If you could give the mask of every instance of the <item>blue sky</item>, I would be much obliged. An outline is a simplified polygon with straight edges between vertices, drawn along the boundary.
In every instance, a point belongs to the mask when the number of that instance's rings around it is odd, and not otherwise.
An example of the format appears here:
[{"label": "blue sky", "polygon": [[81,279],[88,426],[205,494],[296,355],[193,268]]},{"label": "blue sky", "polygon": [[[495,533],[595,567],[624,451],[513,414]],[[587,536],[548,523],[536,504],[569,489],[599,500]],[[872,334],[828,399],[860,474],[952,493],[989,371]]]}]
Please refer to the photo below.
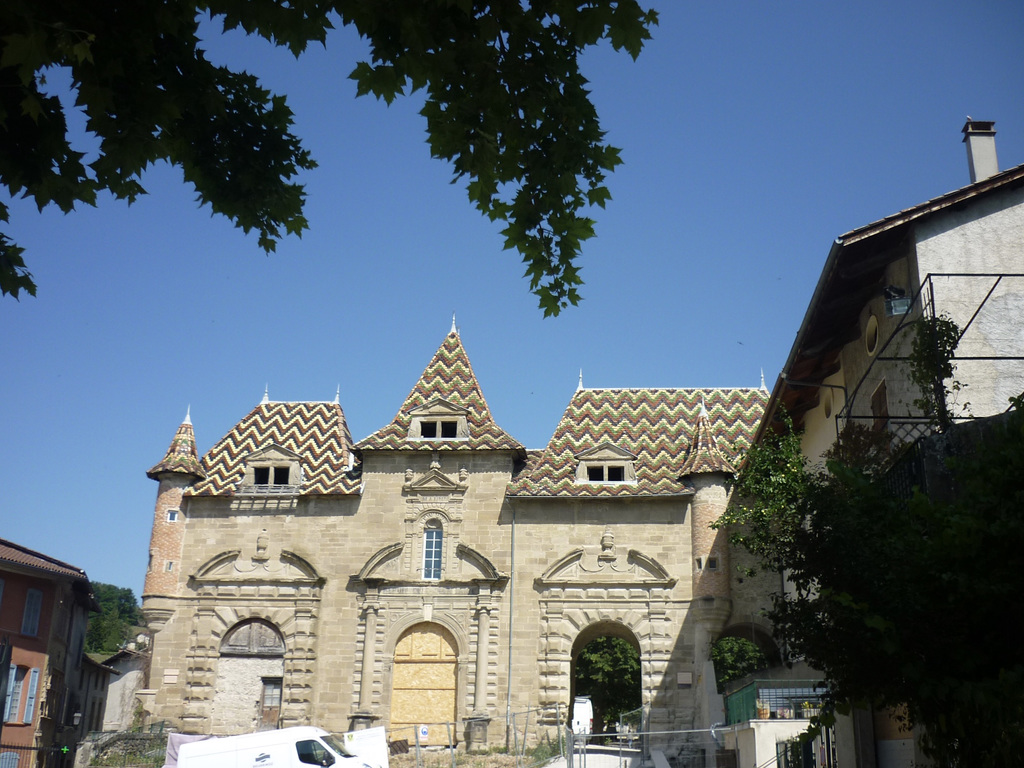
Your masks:
[{"label": "blue sky", "polygon": [[391,106],[356,96],[347,75],[366,48],[346,29],[298,60],[259,41],[212,36],[211,57],[258,73],[272,90],[288,95],[302,137],[320,166],[306,175],[310,232],[266,257],[242,231],[198,208],[177,170],[157,167],[143,181],[150,194],[132,206],[109,200],[67,215],[15,202],[8,233],[23,246],[39,287],[38,298],[0,299],[3,356],[0,365],[0,536],[81,566],[92,579],[142,590],[156,485],[143,472],[161,458],[189,405],[201,452],[218,440],[268,392],[273,400],[330,400],[339,386],[342,405],[357,440],[389,422],[450,327],[452,312],[496,421],[531,449],[546,444],[583,371],[585,386],[758,386],[762,367],[770,388],[789,350],[833,238],[849,230],[969,183],[960,130],[967,115],[996,122],[1000,168],[1024,163],[1024,4],[1017,2],[658,2],[661,23],[638,62],[604,48],[586,56],[585,67],[609,141],[623,149],[624,165],[608,178],[613,200],[598,214],[597,237],[584,249],[582,304],[553,319],[540,316],[515,253],[503,251],[498,229],[474,211],[446,165],[430,159],[415,95]]}]

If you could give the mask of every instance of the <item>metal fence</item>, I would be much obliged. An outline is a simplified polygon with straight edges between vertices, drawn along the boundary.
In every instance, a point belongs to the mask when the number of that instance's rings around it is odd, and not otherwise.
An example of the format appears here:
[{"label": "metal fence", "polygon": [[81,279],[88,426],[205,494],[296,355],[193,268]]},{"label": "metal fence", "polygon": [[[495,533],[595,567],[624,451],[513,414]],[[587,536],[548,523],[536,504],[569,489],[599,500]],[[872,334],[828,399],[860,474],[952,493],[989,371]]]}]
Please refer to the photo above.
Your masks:
[{"label": "metal fence", "polygon": [[[563,734],[564,712],[560,706],[555,712],[534,708],[507,714],[508,736],[507,745],[499,746],[494,742],[501,732],[497,726],[505,724],[497,718],[488,721],[469,719],[465,721],[433,723],[387,729],[391,768],[478,768],[494,766],[505,766],[517,768],[537,768],[565,755],[566,747]],[[549,721],[553,716],[557,737],[553,741],[547,737]],[[484,733],[489,727],[488,746],[484,745]]]},{"label": "metal fence", "polygon": [[752,720],[781,719],[806,719],[818,714],[821,706],[821,698],[824,692],[819,680],[754,680],[747,685],[727,695],[725,699],[728,725]]},{"label": "metal fence", "polygon": [[[581,735],[572,733],[571,728],[566,728],[567,749],[566,768],[642,768],[647,765],[662,768],[736,768],[735,752],[723,749],[723,736],[711,730],[652,730],[648,727],[635,731],[625,728],[626,723],[620,720],[617,731],[599,734]],[[648,719],[641,714],[641,718],[646,725]]]},{"label": "metal fence", "polygon": [[58,746],[43,747],[0,744],[0,768],[71,768],[74,756],[73,748]]}]

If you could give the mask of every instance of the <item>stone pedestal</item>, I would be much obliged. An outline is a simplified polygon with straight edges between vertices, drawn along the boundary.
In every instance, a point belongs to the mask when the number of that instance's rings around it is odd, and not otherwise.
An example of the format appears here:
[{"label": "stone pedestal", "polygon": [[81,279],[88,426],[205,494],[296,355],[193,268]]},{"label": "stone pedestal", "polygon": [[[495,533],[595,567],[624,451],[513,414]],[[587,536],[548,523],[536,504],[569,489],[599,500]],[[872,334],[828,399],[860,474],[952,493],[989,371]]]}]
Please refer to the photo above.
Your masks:
[{"label": "stone pedestal", "polygon": [[465,735],[467,752],[482,751],[487,748],[488,726],[489,728],[490,717],[486,715],[467,717]]}]

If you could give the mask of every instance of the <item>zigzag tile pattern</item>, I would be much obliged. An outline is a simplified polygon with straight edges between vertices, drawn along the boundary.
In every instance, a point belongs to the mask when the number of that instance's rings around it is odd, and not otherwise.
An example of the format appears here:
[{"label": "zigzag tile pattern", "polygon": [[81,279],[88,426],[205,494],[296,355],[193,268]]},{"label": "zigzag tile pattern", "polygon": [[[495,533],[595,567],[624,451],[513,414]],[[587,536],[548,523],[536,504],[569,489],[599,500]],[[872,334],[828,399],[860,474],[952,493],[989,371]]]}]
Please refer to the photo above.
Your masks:
[{"label": "zigzag tile pattern", "polygon": [[233,495],[244,474],[246,457],[257,450],[275,445],[288,449],[299,455],[304,478],[300,491],[304,495],[357,493],[360,480],[357,472],[346,472],[352,445],[352,438],[340,404],[324,402],[272,402],[260,404],[245,417],[203,457],[202,464],[206,472],[206,479],[194,485],[188,494],[197,496]]},{"label": "zigzag tile pattern", "polygon": [[[356,447],[361,450],[398,450],[421,451],[444,450],[457,451],[510,450],[521,454],[524,450],[521,444],[496,425],[491,415],[465,350],[457,333],[453,331],[446,338],[405,400],[400,410],[391,423],[359,442]],[[437,398],[441,398],[466,409],[470,439],[452,440],[407,440],[412,419],[410,411]]]},{"label": "zigzag tile pattern", "polygon": [[684,478],[694,474],[715,472],[728,473],[735,473],[736,469],[721,451],[707,412],[702,408],[698,416],[696,432],[686,459],[680,470],[680,474]]},{"label": "zigzag tile pattern", "polygon": [[167,472],[190,475],[201,478],[206,476],[198,458],[193,426],[190,422],[186,421],[180,425],[163,459],[148,471],[146,475],[153,479],[157,479],[159,475]]},{"label": "zigzag tile pattern", "polygon": [[[732,389],[583,389],[575,393],[546,449],[538,456],[530,452],[526,466],[509,485],[509,494],[513,496],[621,497],[686,495],[693,491],[683,476],[691,449],[701,452],[699,443],[695,448],[702,398],[708,412],[708,429],[715,440],[721,457],[735,467],[750,444],[768,399],[768,393],[760,389],[736,388]],[[637,482],[633,484],[576,484],[575,477],[577,462],[574,456],[607,441],[634,454]]]}]

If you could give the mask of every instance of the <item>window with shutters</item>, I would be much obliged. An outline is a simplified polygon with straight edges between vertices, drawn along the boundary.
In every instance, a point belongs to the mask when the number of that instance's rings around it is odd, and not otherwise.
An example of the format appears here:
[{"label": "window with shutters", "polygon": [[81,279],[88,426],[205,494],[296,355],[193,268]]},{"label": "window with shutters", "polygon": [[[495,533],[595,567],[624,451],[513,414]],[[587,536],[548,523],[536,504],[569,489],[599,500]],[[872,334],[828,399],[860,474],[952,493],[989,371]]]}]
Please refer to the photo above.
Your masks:
[{"label": "window with shutters", "polygon": [[11,663],[8,690],[4,705],[4,722],[32,724],[35,713],[40,671],[38,668],[31,669]]},{"label": "window with shutters", "polygon": [[29,636],[37,636],[38,634],[42,603],[42,591],[37,589],[28,589],[26,595],[26,601],[24,610],[21,630],[21,634]]}]

